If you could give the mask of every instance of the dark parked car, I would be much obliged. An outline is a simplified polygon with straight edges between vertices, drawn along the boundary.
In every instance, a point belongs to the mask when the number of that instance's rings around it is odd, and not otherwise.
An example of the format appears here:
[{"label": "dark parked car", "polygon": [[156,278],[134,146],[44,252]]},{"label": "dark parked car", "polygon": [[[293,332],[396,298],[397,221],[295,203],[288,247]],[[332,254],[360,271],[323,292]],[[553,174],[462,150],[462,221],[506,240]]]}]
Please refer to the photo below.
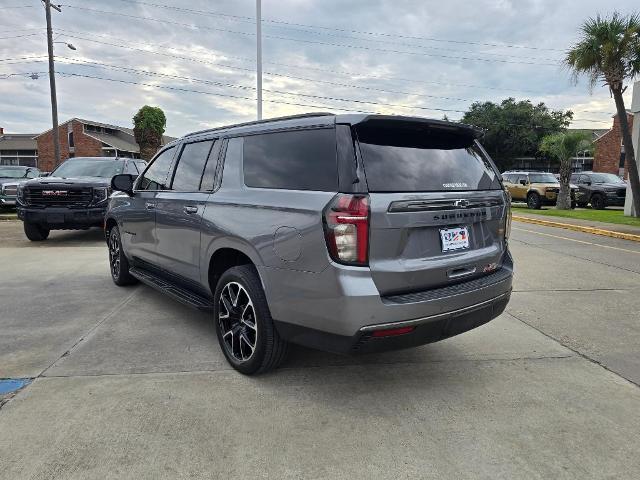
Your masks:
[{"label": "dark parked car", "polygon": [[0,207],[15,207],[17,195],[18,186],[30,179],[36,178],[40,176],[40,172],[36,167],[22,166],[6,166],[2,165],[0,168]]},{"label": "dark parked car", "polygon": [[572,174],[571,182],[577,185],[579,189],[576,195],[577,205],[583,208],[590,203],[593,209],[603,209],[609,206],[624,206],[626,194],[626,183],[616,175],[608,173],[586,172]]},{"label": "dark parked car", "polygon": [[267,371],[282,362],[289,342],[341,353],[369,352],[416,346],[454,336],[490,321],[505,309],[511,290],[513,265],[507,242],[510,228],[509,202],[495,166],[477,140],[481,132],[461,124],[417,118],[384,116],[310,114],[213,129],[191,134],[164,147],[137,179],[126,174],[113,177],[113,189],[105,224],[112,279],[120,286],[139,280],[185,303],[212,313],[220,345],[229,363],[245,375]]},{"label": "dark parked car", "polygon": [[31,180],[20,185],[17,194],[17,203],[18,217],[23,220],[25,234],[31,241],[42,241],[48,237],[50,230],[63,229],[85,229],[95,226],[102,226],[109,196],[111,194],[110,183],[113,176],[122,173],[126,173],[136,176],[146,167],[146,163],[140,160],[106,157],[97,157],[85,158],[79,157],[66,160],[48,176]]}]

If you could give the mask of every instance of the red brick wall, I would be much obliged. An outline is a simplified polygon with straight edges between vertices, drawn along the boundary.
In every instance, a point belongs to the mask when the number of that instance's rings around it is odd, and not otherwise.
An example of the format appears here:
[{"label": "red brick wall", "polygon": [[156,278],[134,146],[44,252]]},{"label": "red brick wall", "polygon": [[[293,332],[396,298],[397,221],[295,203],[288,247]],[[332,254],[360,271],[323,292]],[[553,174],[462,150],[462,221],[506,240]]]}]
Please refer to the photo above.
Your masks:
[{"label": "red brick wall", "polygon": [[[619,171],[620,154],[622,147],[622,139],[619,119],[615,115],[612,129],[597,141],[594,156],[593,171],[610,173],[618,175]],[[629,128],[632,129],[633,123],[633,116],[628,114]],[[627,173],[625,164],[625,177]]]},{"label": "red brick wall", "polygon": [[[83,125],[79,122],[72,120],[72,127],[74,139],[75,151],[74,155],[77,157],[91,157],[102,156],[102,144],[97,140],[84,134],[83,131]],[[38,168],[43,171],[51,171],[55,167],[53,139],[52,130],[37,138],[38,152]],[[69,158],[68,133],[68,122],[59,126],[60,152],[61,162]]]}]

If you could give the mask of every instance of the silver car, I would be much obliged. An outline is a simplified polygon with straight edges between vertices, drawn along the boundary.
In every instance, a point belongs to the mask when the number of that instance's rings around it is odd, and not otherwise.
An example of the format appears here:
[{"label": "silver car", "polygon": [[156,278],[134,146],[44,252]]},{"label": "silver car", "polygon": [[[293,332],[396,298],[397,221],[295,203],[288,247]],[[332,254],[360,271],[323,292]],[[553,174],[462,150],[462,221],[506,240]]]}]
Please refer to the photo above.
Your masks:
[{"label": "silver car", "polygon": [[510,228],[509,202],[494,164],[478,142],[481,132],[467,125],[420,118],[373,115],[306,114],[207,130],[190,134],[164,147],[140,176],[116,175],[111,182],[114,189],[104,223],[112,278],[118,286],[141,281],[190,306],[211,312],[221,348],[230,364],[245,375],[268,371],[282,362],[290,342],[324,350],[351,354],[412,347],[454,336],[486,323],[503,312],[511,294],[513,263],[507,246]]}]

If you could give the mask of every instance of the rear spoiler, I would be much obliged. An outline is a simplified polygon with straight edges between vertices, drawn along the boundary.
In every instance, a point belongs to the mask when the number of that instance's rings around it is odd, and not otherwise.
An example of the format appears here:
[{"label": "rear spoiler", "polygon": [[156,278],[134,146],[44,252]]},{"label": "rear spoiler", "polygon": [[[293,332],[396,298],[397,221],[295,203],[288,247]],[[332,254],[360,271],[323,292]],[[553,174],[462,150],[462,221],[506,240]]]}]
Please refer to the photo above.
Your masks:
[{"label": "rear spoiler", "polygon": [[368,115],[351,124],[356,127],[370,127],[374,128],[379,127],[392,127],[414,129],[429,129],[445,131],[471,137],[477,139],[482,137],[486,133],[482,129],[466,124],[442,120],[430,119],[426,118],[388,115]]}]

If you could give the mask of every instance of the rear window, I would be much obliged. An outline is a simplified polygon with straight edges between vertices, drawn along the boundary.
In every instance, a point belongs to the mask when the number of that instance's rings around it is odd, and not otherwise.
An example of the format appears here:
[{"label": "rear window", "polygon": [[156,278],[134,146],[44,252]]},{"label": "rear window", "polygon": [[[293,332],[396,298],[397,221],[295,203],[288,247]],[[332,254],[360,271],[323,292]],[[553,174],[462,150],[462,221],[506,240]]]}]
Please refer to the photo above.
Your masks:
[{"label": "rear window", "polygon": [[244,181],[247,186],[265,188],[299,190],[337,191],[337,163],[335,129],[315,129],[272,133],[248,136],[244,138],[243,159]]},{"label": "rear window", "polygon": [[407,192],[480,190],[501,189],[499,178],[488,158],[473,137],[446,130],[421,126],[413,128],[388,128],[373,127],[357,128],[357,134],[363,159],[369,192]]}]

